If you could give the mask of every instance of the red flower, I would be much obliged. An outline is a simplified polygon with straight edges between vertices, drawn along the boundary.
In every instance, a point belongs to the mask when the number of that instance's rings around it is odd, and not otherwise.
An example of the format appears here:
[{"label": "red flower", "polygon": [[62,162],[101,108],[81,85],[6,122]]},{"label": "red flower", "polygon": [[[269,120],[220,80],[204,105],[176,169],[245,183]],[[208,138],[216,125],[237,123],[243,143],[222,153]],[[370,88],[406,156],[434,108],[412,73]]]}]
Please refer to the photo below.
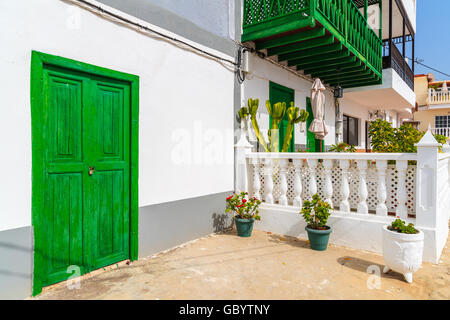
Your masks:
[{"label": "red flower", "polygon": [[244,204],[240,204],[242,205],[238,205],[237,208],[240,208],[244,206]]},{"label": "red flower", "polygon": [[227,200],[231,200],[229,199],[233,198],[233,195],[230,196],[225,199]]},{"label": "red flower", "polygon": [[245,199],[243,199],[242,202],[244,204],[248,201]]}]

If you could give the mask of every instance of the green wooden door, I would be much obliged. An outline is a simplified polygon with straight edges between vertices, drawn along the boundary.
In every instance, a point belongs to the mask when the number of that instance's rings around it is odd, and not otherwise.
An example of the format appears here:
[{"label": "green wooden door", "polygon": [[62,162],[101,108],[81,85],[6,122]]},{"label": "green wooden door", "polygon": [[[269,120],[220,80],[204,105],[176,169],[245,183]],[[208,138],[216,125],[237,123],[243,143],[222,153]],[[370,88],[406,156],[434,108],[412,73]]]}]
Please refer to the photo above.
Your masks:
[{"label": "green wooden door", "polygon": [[315,138],[315,134],[310,132],[309,128],[314,119],[314,116],[312,110],[311,102],[311,98],[307,97],[306,100],[306,110],[309,114],[306,125],[307,133],[307,146],[308,152],[320,152],[320,143],[322,143],[322,150],[324,150],[324,142],[323,140],[319,140]]},{"label": "green wooden door", "polygon": [[[270,102],[272,105],[276,103],[282,102],[286,102],[286,109],[290,106],[291,102],[295,102],[295,90],[280,85],[272,82],[270,82],[270,89],[269,93],[270,97]],[[285,118],[280,122],[279,135],[279,151],[281,152],[283,145],[287,127],[288,123],[287,116],[285,113]],[[295,152],[295,136],[293,131],[291,142],[289,147],[288,152]],[[271,123],[272,119],[270,119],[270,127],[272,122]]]},{"label": "green wooden door", "polygon": [[42,183],[40,191],[43,201],[42,206],[35,224],[35,249],[39,256],[37,273],[43,286],[68,279],[67,268],[72,265],[79,266],[82,274],[89,271],[130,257],[129,242],[130,220],[130,84],[56,67],[44,66],[43,73],[43,103],[41,103],[39,133],[32,139],[39,139],[42,155]]}]

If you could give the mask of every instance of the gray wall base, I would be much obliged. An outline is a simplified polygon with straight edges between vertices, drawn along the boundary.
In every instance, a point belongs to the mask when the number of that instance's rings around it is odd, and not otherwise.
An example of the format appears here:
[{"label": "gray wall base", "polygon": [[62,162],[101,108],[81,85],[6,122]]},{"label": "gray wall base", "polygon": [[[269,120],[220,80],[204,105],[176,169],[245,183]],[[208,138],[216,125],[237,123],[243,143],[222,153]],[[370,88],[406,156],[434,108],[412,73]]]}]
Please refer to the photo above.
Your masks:
[{"label": "gray wall base", "polygon": [[23,299],[32,295],[32,271],[33,245],[32,226],[0,231],[0,300],[11,299]]},{"label": "gray wall base", "polygon": [[231,227],[232,223],[232,216],[229,214],[225,214],[225,198],[232,193],[230,192],[216,194],[172,202],[161,204],[147,206],[139,208],[139,257],[145,257],[175,247],[184,243],[225,229]]}]

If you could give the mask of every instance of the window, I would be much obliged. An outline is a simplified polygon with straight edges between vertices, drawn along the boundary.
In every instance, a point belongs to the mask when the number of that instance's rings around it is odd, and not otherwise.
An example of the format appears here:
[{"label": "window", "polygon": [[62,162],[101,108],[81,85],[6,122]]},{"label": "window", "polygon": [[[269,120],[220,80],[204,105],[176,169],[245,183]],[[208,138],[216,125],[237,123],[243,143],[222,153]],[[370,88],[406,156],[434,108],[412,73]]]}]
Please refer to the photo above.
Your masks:
[{"label": "window", "polygon": [[450,116],[445,115],[443,116],[436,116],[435,119],[435,128],[446,128],[450,127]]},{"label": "window", "polygon": [[359,119],[355,118],[345,115],[344,114],[343,119],[343,141],[348,144],[351,145],[357,146],[359,143],[358,129]]}]

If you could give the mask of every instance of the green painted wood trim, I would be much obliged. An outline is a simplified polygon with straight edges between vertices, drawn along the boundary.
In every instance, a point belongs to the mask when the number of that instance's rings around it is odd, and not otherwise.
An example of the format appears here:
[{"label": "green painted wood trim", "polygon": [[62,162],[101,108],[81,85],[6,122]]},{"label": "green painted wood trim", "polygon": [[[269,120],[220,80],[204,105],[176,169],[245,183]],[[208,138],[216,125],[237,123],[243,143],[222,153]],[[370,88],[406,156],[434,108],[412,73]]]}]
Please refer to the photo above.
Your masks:
[{"label": "green painted wood trim", "polygon": [[[130,153],[131,187],[130,212],[130,259],[135,261],[138,257],[138,165],[139,156],[138,152],[139,132],[139,78],[138,76],[92,65],[73,60],[36,51],[32,51],[31,58],[30,97],[31,108],[32,172],[32,226],[39,225],[39,212],[43,205],[43,199],[42,194],[38,191],[43,190],[44,179],[44,158],[41,154],[42,146],[44,140],[41,134],[42,115],[39,111],[43,101],[43,94],[44,90],[43,75],[44,65],[51,65],[89,74],[127,82],[131,85],[131,147]],[[33,296],[39,294],[42,290],[42,273],[41,275],[42,261],[41,252],[34,251]],[[41,240],[35,238],[35,242]]]},{"label": "green painted wood trim", "polygon": [[304,41],[316,38],[325,36],[325,28],[315,28],[317,29],[309,30],[305,31],[286,36],[263,41],[256,42],[255,48],[258,50],[267,49],[281,46],[286,45],[297,42]]},{"label": "green painted wood trim", "polygon": [[366,86],[373,85],[381,84],[381,79],[377,78],[379,79],[370,80],[369,78],[367,81],[361,81],[345,82],[340,85],[344,88],[349,88]]},{"label": "green painted wood trim", "polygon": [[326,78],[322,78],[323,81],[333,86],[337,86],[338,85],[343,86],[349,84],[360,82],[360,81],[369,82],[378,80],[377,76],[371,72],[370,74],[366,75],[357,75],[350,79],[338,80],[336,79],[330,80]]},{"label": "green painted wood trim", "polygon": [[311,62],[325,62],[330,60],[334,60],[339,58],[348,57],[350,54],[348,50],[344,50],[344,51],[325,54],[320,55],[306,58],[304,59],[299,59],[289,60],[288,62],[288,66],[295,66],[305,64]]},{"label": "green painted wood trim", "polygon": [[269,21],[264,21],[254,25],[246,26],[245,25],[243,29],[244,31],[241,37],[241,41],[244,42],[253,41],[266,38],[288,32],[294,30],[315,26],[315,21],[313,17],[305,17],[302,15],[304,11],[293,13],[287,16],[282,16],[276,17]]},{"label": "green painted wood trim", "polygon": [[311,49],[327,45],[334,43],[335,38],[331,35],[321,37],[308,40],[288,45],[270,49],[267,50],[267,55],[270,56],[277,55],[281,55],[294,52],[298,52],[304,50]]},{"label": "green painted wood trim", "polygon": [[341,51],[343,47],[341,43],[337,43],[330,45],[316,48],[315,50],[302,50],[298,52],[294,52],[280,55],[278,57],[278,61],[281,61],[299,59],[318,55],[332,52]]},{"label": "green painted wood trim", "polygon": [[356,59],[354,60],[349,62],[343,62],[338,64],[326,65],[317,65],[316,67],[309,69],[305,69],[304,72],[306,74],[318,73],[325,70],[329,70],[330,67],[334,67],[338,66],[344,68],[361,66],[362,64],[360,60],[357,60],[356,57],[352,57]]},{"label": "green painted wood trim", "polygon": [[317,68],[332,66],[336,66],[349,63],[352,62],[356,62],[356,57],[352,56],[347,56],[349,57],[344,57],[333,59],[335,60],[330,60],[319,62],[314,62],[302,64],[297,65],[297,70],[309,70]]},{"label": "green painted wood trim", "polygon": [[357,76],[364,76],[373,75],[372,71],[369,69],[365,69],[367,70],[360,71],[356,71],[355,70],[356,74],[344,74],[346,75],[337,74],[337,71],[335,74],[331,74],[325,75],[319,78],[326,80],[327,81],[333,81],[337,80],[341,81],[345,81],[349,79],[353,79]]},{"label": "green painted wood trim", "polygon": [[[339,73],[342,75],[359,73],[359,72],[367,70],[366,66],[350,66],[352,67],[341,68]],[[324,76],[330,75],[334,75],[338,72],[336,68],[326,68],[328,69],[319,72],[313,73],[315,72],[311,73],[312,77],[318,77],[320,78]]]}]

